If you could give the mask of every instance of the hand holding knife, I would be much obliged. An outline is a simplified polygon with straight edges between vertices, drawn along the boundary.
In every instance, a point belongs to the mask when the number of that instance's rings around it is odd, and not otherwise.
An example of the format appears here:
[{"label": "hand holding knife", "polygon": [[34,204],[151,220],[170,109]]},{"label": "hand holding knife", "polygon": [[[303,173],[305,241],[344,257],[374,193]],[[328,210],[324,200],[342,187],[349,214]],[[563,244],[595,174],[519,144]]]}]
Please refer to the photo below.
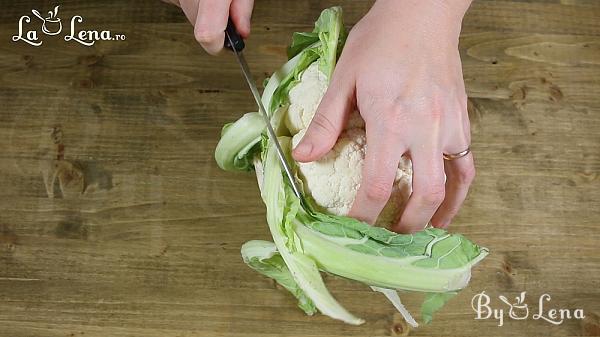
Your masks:
[{"label": "hand holding knife", "polygon": [[245,48],[245,44],[243,40],[236,30],[231,18],[229,18],[227,27],[225,31],[225,39],[224,44],[225,48],[230,49],[235,55],[237,60],[241,67],[244,76],[249,86],[253,96],[259,108],[259,112],[265,121],[268,135],[270,139],[274,144],[281,164],[292,187],[294,193],[304,204],[304,199],[295,179],[290,165],[288,162],[270,122],[270,117],[263,105],[262,100],[243,54],[243,49]]}]

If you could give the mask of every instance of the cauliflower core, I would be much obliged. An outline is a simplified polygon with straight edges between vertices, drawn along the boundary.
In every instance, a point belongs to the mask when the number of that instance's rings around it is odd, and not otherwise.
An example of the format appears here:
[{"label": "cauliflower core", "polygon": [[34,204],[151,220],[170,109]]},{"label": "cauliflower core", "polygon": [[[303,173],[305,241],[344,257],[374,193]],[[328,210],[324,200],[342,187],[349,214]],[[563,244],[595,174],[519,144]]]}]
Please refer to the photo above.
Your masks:
[{"label": "cauliflower core", "polygon": [[[361,181],[363,165],[367,147],[363,120],[358,112],[354,111],[351,115],[345,128],[334,147],[326,156],[315,162],[305,163],[298,163],[299,170],[305,189],[312,197],[317,205],[328,212],[338,215],[347,215],[354,201]],[[299,143],[306,131],[327,88],[327,77],[318,68],[318,61],[307,68],[301,76],[299,83],[292,88],[289,94],[290,104],[286,117],[285,123],[293,136],[292,141],[294,147]],[[390,225],[402,210],[411,192],[412,166],[408,159],[403,158],[397,171],[390,199],[377,220],[376,224],[382,226]]]}]

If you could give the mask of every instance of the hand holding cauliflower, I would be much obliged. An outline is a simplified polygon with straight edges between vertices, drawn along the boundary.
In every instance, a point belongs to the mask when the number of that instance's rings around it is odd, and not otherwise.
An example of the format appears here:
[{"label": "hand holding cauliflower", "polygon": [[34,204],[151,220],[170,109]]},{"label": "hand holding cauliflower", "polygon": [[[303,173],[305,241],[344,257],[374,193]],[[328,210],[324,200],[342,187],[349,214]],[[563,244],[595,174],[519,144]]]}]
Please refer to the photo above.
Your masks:
[{"label": "hand holding cauliflower", "polygon": [[[331,151],[317,161],[297,164],[306,189],[317,205],[321,207],[326,211],[338,215],[348,215],[357,193],[361,182],[363,166],[367,147],[363,120],[355,110],[350,116],[343,131]],[[327,77],[318,69],[318,63],[313,63],[302,74],[298,83],[289,92],[290,105],[286,115],[285,124],[293,135],[292,142],[293,146],[297,145],[304,135],[327,88]],[[401,213],[403,207],[411,192],[411,179],[412,173],[411,164],[408,159],[403,158],[396,172],[391,196],[375,224],[386,227],[393,223],[397,215]]]},{"label": "hand holding cauliflower", "polygon": [[[307,162],[318,160],[335,148],[338,136],[343,135],[345,122],[356,105],[366,123],[366,143],[370,146],[364,155],[359,189],[352,197],[354,202],[348,215],[373,224],[395,195],[398,166],[403,167],[404,155],[410,155],[413,170],[412,193],[401,216],[391,228],[398,232],[414,232],[420,230],[430,221],[434,227],[445,228],[457,213],[466,196],[475,172],[472,155],[467,150],[470,144],[470,128],[466,105],[467,101],[458,49],[458,40],[462,18],[471,1],[467,0],[444,1],[390,0],[378,0],[371,9],[351,30],[326,92],[301,142],[297,144],[293,154],[296,161]],[[467,153],[460,158],[450,161],[443,160],[443,154]]]}]

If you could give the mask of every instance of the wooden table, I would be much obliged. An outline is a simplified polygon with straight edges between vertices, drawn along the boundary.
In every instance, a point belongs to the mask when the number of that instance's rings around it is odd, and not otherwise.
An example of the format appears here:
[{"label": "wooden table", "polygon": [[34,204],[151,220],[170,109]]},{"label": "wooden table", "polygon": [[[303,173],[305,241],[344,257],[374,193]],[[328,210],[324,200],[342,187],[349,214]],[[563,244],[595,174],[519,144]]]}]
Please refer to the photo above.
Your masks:
[{"label": "wooden table", "polygon": [[[47,35],[39,48],[13,41],[19,17],[36,8],[43,13],[53,8],[45,1],[2,2],[0,22],[0,337],[109,336],[330,336],[528,336],[599,335],[600,240],[600,3],[594,0],[494,1],[477,0],[465,19],[461,45],[478,175],[467,201],[452,229],[491,249],[492,254],[475,269],[470,286],[448,304],[428,326],[411,331],[384,298],[360,284],[327,275],[326,280],[335,296],[350,310],[368,321],[360,327],[345,325],[321,315],[306,317],[287,293],[243,264],[238,250],[249,239],[270,239],[253,175],[224,173],[214,163],[213,152],[222,125],[256,108],[231,54],[218,58],[206,56],[194,41],[191,26],[175,7],[156,1],[61,1],[59,15],[66,24],[73,15],[84,16],[80,28],[106,30],[126,35],[126,41],[99,41],[90,48]],[[310,30],[321,9],[339,3],[344,7],[346,23],[352,25],[369,9],[368,1],[289,1],[257,0],[247,58],[260,82],[285,61],[285,48],[293,32]],[[491,296],[495,308],[504,308],[496,296],[513,297],[526,290],[530,310],[537,313],[539,295],[547,293],[553,297],[544,310],[552,308],[584,309],[586,320],[568,320],[556,326],[542,320],[512,320],[507,317],[502,328],[495,319],[475,320],[470,298],[483,290]],[[418,314],[419,294],[404,294],[404,304]]]}]

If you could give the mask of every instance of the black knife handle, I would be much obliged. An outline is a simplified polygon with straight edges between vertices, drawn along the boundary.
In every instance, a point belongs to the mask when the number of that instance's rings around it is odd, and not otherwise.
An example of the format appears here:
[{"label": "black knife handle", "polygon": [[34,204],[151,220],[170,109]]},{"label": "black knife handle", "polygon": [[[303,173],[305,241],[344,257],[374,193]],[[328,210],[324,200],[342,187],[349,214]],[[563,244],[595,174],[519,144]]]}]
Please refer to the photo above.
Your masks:
[{"label": "black knife handle", "polygon": [[[245,45],[244,41],[237,31],[231,19],[229,17],[227,27],[225,31],[226,34],[224,43],[224,47],[233,51],[234,49],[238,52],[244,50]],[[231,44],[230,42],[229,38],[231,40]]]}]

